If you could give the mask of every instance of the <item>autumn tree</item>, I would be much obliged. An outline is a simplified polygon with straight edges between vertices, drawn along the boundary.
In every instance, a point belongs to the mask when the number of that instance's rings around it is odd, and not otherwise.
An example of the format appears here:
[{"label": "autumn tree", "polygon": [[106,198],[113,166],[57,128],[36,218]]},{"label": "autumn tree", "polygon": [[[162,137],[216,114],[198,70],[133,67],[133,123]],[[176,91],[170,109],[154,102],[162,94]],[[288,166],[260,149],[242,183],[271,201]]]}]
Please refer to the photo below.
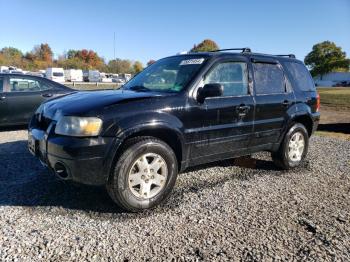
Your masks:
[{"label": "autumn tree", "polygon": [[305,64],[310,67],[312,76],[316,76],[320,74],[321,80],[323,75],[333,71],[349,71],[350,60],[346,58],[346,53],[342,51],[341,47],[336,46],[335,42],[325,41],[313,46],[312,51],[308,53],[304,60]]},{"label": "autumn tree", "polygon": [[189,51],[192,52],[205,52],[217,50],[219,49],[219,47],[214,41],[209,39],[206,39],[202,41],[202,42],[197,45],[195,44],[193,48]]},{"label": "autumn tree", "polygon": [[141,62],[137,61],[133,64],[133,70],[135,74],[136,72],[136,74],[142,71],[143,69],[143,64]]},{"label": "autumn tree", "polygon": [[154,60],[152,59],[147,62],[147,66],[149,66],[157,61]]}]

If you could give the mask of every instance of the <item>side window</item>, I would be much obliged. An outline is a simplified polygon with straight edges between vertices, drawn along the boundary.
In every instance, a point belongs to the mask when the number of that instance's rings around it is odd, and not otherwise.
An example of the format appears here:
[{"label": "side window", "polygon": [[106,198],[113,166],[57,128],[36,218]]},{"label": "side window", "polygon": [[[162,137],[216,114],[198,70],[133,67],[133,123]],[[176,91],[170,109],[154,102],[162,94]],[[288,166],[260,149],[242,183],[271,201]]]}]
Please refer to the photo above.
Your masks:
[{"label": "side window", "polygon": [[4,91],[3,86],[4,83],[3,78],[0,78],[0,93]]},{"label": "side window", "polygon": [[47,83],[46,82],[41,80],[40,82],[39,80],[40,86],[40,90],[42,91],[52,89],[52,86]]},{"label": "side window", "polygon": [[16,77],[10,77],[10,88],[11,92],[31,92],[40,91],[40,83],[36,80],[24,78]]},{"label": "side window", "polygon": [[247,64],[243,62],[226,62],[217,65],[211,70],[204,80],[204,84],[213,83],[218,83],[223,85],[224,89],[223,96],[233,96],[248,95],[248,77]]},{"label": "side window", "polygon": [[253,65],[255,84],[256,94],[277,94],[284,93],[285,91],[284,75],[282,71],[277,64],[261,63],[253,63]]},{"label": "side window", "polygon": [[306,91],[313,91],[315,90],[315,86],[312,78],[310,74],[304,65],[299,63],[291,62],[285,62],[284,64],[287,72],[291,75],[293,81],[299,90]]}]

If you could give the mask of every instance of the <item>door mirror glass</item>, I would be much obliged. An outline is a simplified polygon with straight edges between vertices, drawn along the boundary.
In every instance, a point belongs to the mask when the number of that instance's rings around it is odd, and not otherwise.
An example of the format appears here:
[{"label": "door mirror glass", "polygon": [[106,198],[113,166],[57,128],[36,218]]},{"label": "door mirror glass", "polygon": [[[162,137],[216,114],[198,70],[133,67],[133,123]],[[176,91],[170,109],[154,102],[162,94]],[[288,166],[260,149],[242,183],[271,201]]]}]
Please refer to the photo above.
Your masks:
[{"label": "door mirror glass", "polygon": [[206,98],[211,97],[219,97],[223,95],[223,86],[222,84],[214,83],[209,83],[211,84],[206,84],[201,88],[198,91],[198,93],[197,98],[198,102],[203,103]]}]

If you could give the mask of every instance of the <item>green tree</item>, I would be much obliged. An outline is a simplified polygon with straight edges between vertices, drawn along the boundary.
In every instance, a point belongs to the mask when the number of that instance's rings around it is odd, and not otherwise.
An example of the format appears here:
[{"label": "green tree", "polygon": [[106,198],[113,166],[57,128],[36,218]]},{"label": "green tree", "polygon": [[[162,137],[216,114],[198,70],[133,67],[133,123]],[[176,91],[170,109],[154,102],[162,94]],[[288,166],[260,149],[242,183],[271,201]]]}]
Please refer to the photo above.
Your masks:
[{"label": "green tree", "polygon": [[1,58],[1,64],[14,66],[21,67],[22,63],[23,54],[19,49],[11,47],[5,47],[0,50]]},{"label": "green tree", "polygon": [[141,62],[137,61],[133,64],[133,69],[136,74],[142,71],[143,69],[143,64]]},{"label": "green tree", "polygon": [[189,51],[192,52],[205,52],[217,50],[219,49],[219,47],[214,41],[209,39],[206,39],[197,45],[193,45],[195,46]]},{"label": "green tree", "polygon": [[313,46],[312,51],[305,57],[304,61],[306,65],[310,67],[312,76],[316,76],[320,74],[321,80],[323,75],[333,71],[340,71],[349,70],[350,60],[346,58],[346,53],[342,51],[341,47],[336,46],[335,42],[325,41]]},{"label": "green tree", "polygon": [[114,60],[110,60],[108,64],[108,71],[111,73],[121,73],[119,74],[126,73],[132,73],[133,70],[131,61],[129,60],[116,59]]}]

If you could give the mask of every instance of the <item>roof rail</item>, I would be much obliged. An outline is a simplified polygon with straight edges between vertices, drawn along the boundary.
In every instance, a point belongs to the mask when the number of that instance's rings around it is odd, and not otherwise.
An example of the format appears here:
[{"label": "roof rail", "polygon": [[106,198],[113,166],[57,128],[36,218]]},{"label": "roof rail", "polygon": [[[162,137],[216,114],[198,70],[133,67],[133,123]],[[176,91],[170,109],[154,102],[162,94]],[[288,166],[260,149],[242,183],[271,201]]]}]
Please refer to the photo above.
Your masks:
[{"label": "roof rail", "polygon": [[246,48],[234,48],[222,49],[210,51],[210,52],[214,52],[229,51],[234,51],[241,50],[242,53],[251,52],[251,49],[248,47],[244,47]]},{"label": "roof rail", "polygon": [[277,56],[284,57],[295,58],[297,57],[293,54],[287,54],[285,55],[275,55]]}]

